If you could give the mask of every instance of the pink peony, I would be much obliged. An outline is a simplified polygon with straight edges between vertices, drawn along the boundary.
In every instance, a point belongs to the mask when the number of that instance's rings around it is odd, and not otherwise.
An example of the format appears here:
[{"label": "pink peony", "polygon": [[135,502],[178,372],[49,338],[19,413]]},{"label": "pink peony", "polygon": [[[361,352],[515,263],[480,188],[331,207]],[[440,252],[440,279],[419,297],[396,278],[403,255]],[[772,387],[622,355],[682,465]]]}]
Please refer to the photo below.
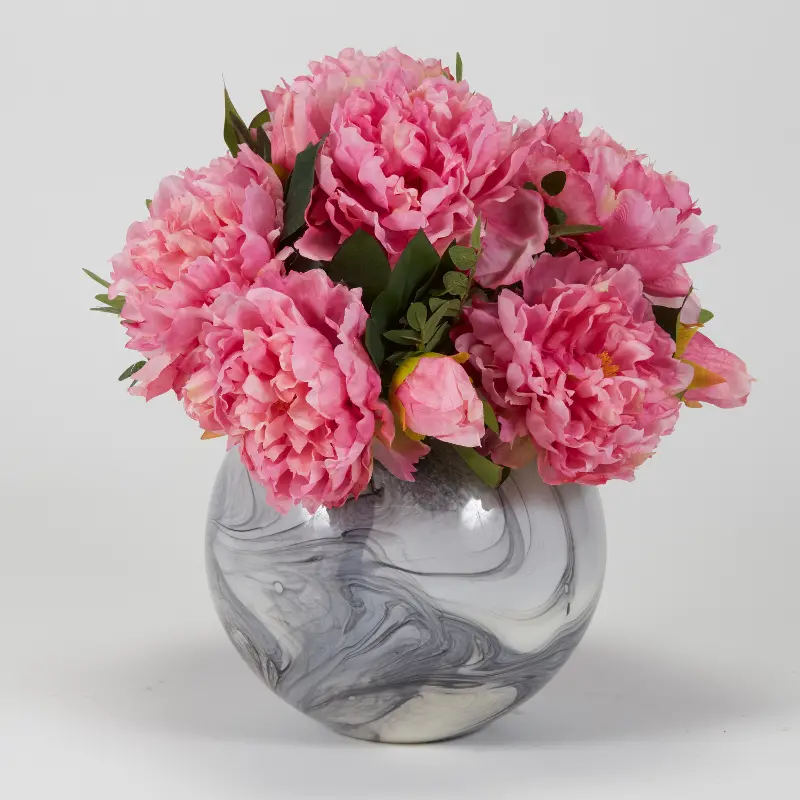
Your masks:
[{"label": "pink peony", "polygon": [[528,178],[538,185],[544,175],[558,169],[568,174],[564,190],[552,199],[544,193],[545,200],[567,212],[567,224],[600,224],[602,231],[580,236],[580,244],[595,258],[605,260],[612,268],[632,263],[642,275],[646,292],[661,296],[684,296],[692,286],[683,265],[708,255],[716,249],[714,242],[715,227],[706,228],[699,220],[700,209],[693,203],[687,184],[680,181],[671,173],[661,174],[644,161],[645,157],[620,145],[599,128],[586,138],[580,136],[581,114],[574,110],[555,123],[546,112],[539,124],[519,135],[531,144],[526,169]]},{"label": "pink peony", "polygon": [[[149,358],[147,365],[137,375],[138,384],[131,391],[150,399],[172,388],[181,396],[183,386],[196,367],[198,338],[202,325],[210,319],[209,306],[221,292],[244,290],[263,273],[282,270],[282,265],[276,258],[275,247],[283,221],[283,187],[271,167],[244,146],[237,157],[224,156],[213,161],[210,166],[163,179],[153,199],[149,218],[129,227],[125,249],[112,259],[113,269],[109,296],[124,295],[126,300],[122,314],[130,339],[128,346]],[[209,430],[219,430],[212,420],[203,418],[200,423]]]},{"label": "pink peony", "polygon": [[691,380],[691,368],[673,358],[674,342],[654,321],[651,306],[643,294],[640,276],[631,265],[615,270],[572,253],[563,259],[543,254],[524,280],[524,298],[509,290],[502,290],[497,302],[478,302],[466,311],[466,327],[455,340],[457,350],[470,353],[470,361],[501,424],[500,439],[507,444],[529,435],[537,449],[540,473],[547,483],[577,482],[601,485],[611,478],[632,479],[634,469],[652,454],[661,436],[672,432],[681,403],[675,396]]},{"label": "pink peony", "polygon": [[292,272],[284,277],[275,271],[263,276],[260,286],[243,294],[225,293],[212,306],[213,323],[205,325],[199,339],[206,352],[206,365],[193,374],[186,387],[187,398],[197,407],[210,406],[231,444],[238,444],[244,464],[267,489],[270,504],[282,512],[299,502],[311,512],[322,505],[338,506],[364,489],[371,476],[373,460],[371,444],[377,434],[388,444],[393,439],[394,423],[388,407],[380,400],[381,378],[360,342],[368,316],[361,302],[361,290],[334,284],[321,269],[304,273]]},{"label": "pink peony", "polygon": [[310,144],[318,142],[329,130],[334,107],[353,90],[373,81],[378,81],[388,75],[396,77],[411,91],[416,90],[425,78],[444,75],[444,70],[439,60],[416,60],[394,48],[373,57],[352,49],[345,49],[336,58],[326,57],[320,62],[310,62],[311,75],[297,77],[291,85],[279,86],[272,92],[264,90],[262,94],[271,116],[270,132],[273,162],[289,170],[293,168],[296,155]]},{"label": "pink peony", "polygon": [[484,433],[483,405],[469,377],[457,358],[431,353],[421,356],[411,357],[402,363],[396,372],[390,391],[392,405],[401,422],[402,428],[419,438],[429,436],[454,444],[477,448]]},{"label": "pink peony", "polygon": [[441,253],[453,239],[465,244],[480,214],[485,224],[484,253],[479,261],[476,277],[485,287],[518,281],[532,264],[532,255],[542,251],[548,234],[541,197],[519,188],[513,180],[524,163],[530,142],[515,135],[513,123],[498,122],[487,97],[471,92],[467,83],[453,81],[436,61],[418,62],[393,49],[371,59],[351,50],[312,66],[313,74],[264,97],[275,118],[271,131],[275,159],[290,166],[300,148],[329,134],[316,163],[319,182],[306,215],[309,228],[296,245],[301,254],[311,259],[330,260],[340,244],[357,229],[369,230],[383,244],[393,264],[414,234],[421,228]]}]

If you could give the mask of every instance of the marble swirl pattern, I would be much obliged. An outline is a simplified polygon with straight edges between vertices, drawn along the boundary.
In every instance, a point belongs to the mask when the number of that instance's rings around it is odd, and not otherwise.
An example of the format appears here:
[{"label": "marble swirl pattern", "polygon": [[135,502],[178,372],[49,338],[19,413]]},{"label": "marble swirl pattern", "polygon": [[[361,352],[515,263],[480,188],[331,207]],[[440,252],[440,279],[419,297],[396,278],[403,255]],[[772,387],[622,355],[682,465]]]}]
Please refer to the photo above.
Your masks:
[{"label": "marble swirl pattern", "polygon": [[601,592],[605,560],[604,522],[597,489],[583,486],[550,487],[542,483],[534,467],[515,471],[498,491],[485,487],[454,454],[438,453],[423,461],[415,483],[401,482],[377,465],[369,492],[339,508],[310,513],[298,508],[282,516],[267,506],[263,493],[232,450],[225,458],[212,494],[207,529],[207,567],[214,602],[227,633],[249,666],[284,700],[338,732],[358,738],[390,742],[432,741],[467,734],[530,698],[557,672],[584,634]]}]

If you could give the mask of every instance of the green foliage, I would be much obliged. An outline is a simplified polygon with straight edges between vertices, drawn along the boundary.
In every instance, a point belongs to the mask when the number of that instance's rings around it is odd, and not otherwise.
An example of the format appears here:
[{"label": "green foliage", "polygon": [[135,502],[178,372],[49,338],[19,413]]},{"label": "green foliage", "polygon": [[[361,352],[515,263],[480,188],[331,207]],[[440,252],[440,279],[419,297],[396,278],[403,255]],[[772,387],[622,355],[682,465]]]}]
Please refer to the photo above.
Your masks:
[{"label": "green foliage", "polygon": [[478,255],[475,248],[471,247],[457,246],[452,246],[449,250],[450,257],[454,265],[460,270],[469,271],[475,267]]},{"label": "green foliage", "polygon": [[701,309],[698,320],[699,323],[703,324],[707,323],[713,319],[715,315],[709,310],[705,309]]},{"label": "green foliage", "polygon": [[545,218],[550,226],[556,226],[561,225],[566,222],[567,214],[562,209],[545,205],[544,212]]},{"label": "green foliage", "polygon": [[[327,271],[332,280],[343,283],[352,288],[361,286],[363,290],[362,298],[366,309],[369,310],[376,297],[386,288],[391,274],[388,258],[382,246],[372,235],[359,229],[342,244],[327,267]],[[308,262],[316,264],[320,262]]]},{"label": "green foliage", "polygon": [[146,365],[146,361],[140,361],[130,366],[119,376],[118,381],[122,381],[126,380],[131,377]]},{"label": "green foliage", "polygon": [[409,325],[416,331],[422,331],[427,319],[428,311],[425,305],[420,302],[413,302],[406,313],[406,318]]},{"label": "green foliage", "polygon": [[97,283],[106,288],[110,288],[110,283],[99,276],[93,272],[85,268],[83,268],[84,273]]},{"label": "green foliage", "polygon": [[440,260],[438,254],[423,232],[419,231],[407,245],[397,262],[384,289],[373,302],[366,328],[365,344],[372,359],[378,367],[382,366],[386,353],[382,339],[385,332],[404,315],[416,291],[427,282],[436,269]]},{"label": "green foliage", "polygon": [[463,77],[463,62],[460,53],[457,52],[456,57],[456,81],[458,82],[462,81]]},{"label": "green foliage", "polygon": [[572,237],[584,234],[600,231],[603,227],[596,225],[586,225],[578,224],[574,225],[559,224],[550,226],[550,239],[565,237]]},{"label": "green foliage", "polygon": [[499,424],[495,413],[491,405],[483,396],[481,399],[483,404],[484,418],[485,425],[494,433],[499,435]]},{"label": "green foliage", "polygon": [[566,172],[559,170],[550,173],[544,176],[541,181],[541,187],[546,193],[552,196],[556,196],[564,189],[566,182]]},{"label": "green foliage", "polygon": [[297,155],[294,168],[291,174],[286,192],[286,200],[283,236],[283,240],[290,238],[299,231],[305,223],[305,213],[310,202],[315,174],[315,166],[317,155],[324,143],[327,134],[318,143],[309,145]]},{"label": "green foliage", "polygon": [[492,488],[498,488],[507,477],[510,471],[506,468],[498,466],[488,459],[482,456],[474,449],[456,445],[452,445],[461,457],[474,473],[488,486]]},{"label": "green foliage", "polygon": [[679,319],[682,307],[673,308],[653,305],[653,310],[656,321],[659,326],[668,333],[673,340],[677,342]]},{"label": "green foliage", "polygon": [[265,109],[255,116],[249,126],[242,119],[231,100],[226,87],[224,93],[224,102],[225,112],[223,128],[223,135],[226,145],[233,156],[237,156],[241,145],[245,144],[267,162],[271,162],[271,145],[268,137],[262,127],[270,119],[268,110]]}]

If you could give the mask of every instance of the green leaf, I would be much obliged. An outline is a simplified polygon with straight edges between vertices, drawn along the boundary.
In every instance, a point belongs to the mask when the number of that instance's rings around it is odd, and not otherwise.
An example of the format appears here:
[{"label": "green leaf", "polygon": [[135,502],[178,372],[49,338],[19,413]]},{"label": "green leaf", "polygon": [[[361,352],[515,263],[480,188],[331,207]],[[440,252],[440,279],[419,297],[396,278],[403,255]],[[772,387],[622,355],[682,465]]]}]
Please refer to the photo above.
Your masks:
[{"label": "green leaf", "polygon": [[542,189],[548,194],[552,196],[556,196],[564,189],[566,182],[566,172],[559,170],[550,173],[544,176],[541,181]]},{"label": "green leaf", "polygon": [[461,82],[463,78],[463,64],[462,59],[460,53],[457,52],[456,57],[456,81]]},{"label": "green leaf", "polygon": [[417,331],[421,331],[427,319],[427,309],[423,303],[419,302],[413,302],[406,313],[406,318],[410,326]]},{"label": "green leaf", "polygon": [[121,311],[117,308],[109,306],[104,306],[100,307],[94,307],[90,308],[90,311],[95,311],[107,313],[111,313],[116,315],[120,315]]},{"label": "green leaf", "polygon": [[239,149],[239,145],[245,143],[250,144],[251,140],[249,130],[247,126],[241,118],[232,102],[226,87],[224,88],[225,110],[225,114],[223,130],[224,140],[232,156],[237,156]]},{"label": "green leaf", "polygon": [[318,143],[309,145],[297,155],[294,168],[291,174],[286,194],[285,218],[283,234],[284,240],[293,235],[301,229],[305,223],[305,213],[310,201],[315,175],[315,166],[317,155],[327,137],[327,133]]},{"label": "green leaf", "polygon": [[675,308],[654,305],[652,308],[657,324],[670,335],[673,340],[677,341],[678,331],[678,324],[681,311],[681,307]]},{"label": "green leaf", "polygon": [[95,299],[103,303],[120,311],[123,307],[125,302],[125,297],[119,296],[112,300],[109,298],[107,294],[95,294]]},{"label": "green leaf", "polygon": [[146,199],[145,201],[147,210],[149,211],[152,204],[152,199]]},{"label": "green leaf", "polygon": [[490,404],[485,398],[481,398],[483,403],[484,421],[485,425],[496,434],[500,435],[499,424],[494,410]]},{"label": "green leaf", "polygon": [[110,283],[99,276],[93,272],[85,268],[83,268],[84,273],[88,275],[94,281],[106,288],[110,287]]},{"label": "green leaf", "polygon": [[477,453],[473,448],[469,448],[457,445],[452,445],[470,468],[486,485],[492,488],[498,488],[509,474],[509,470],[499,466]]},{"label": "green leaf", "polygon": [[270,115],[269,110],[265,108],[254,117],[250,123],[249,128],[252,129],[258,129],[263,127],[266,123],[270,122]]},{"label": "green leaf", "polygon": [[558,224],[550,227],[550,238],[569,237],[600,231],[603,227],[596,225],[583,225],[579,224],[573,225]]},{"label": "green leaf", "polygon": [[482,222],[479,216],[471,233],[470,241],[470,245],[474,250],[479,251],[481,244],[481,230]]},{"label": "green leaf", "polygon": [[385,357],[385,350],[382,340],[382,333],[396,322],[408,307],[416,291],[430,279],[439,264],[439,255],[421,229],[407,245],[393,269],[386,287],[373,302],[366,328],[365,344],[370,355],[376,365],[380,367]]},{"label": "green leaf", "polygon": [[433,352],[439,344],[444,334],[450,327],[450,322],[443,322],[433,333],[430,338],[426,343],[424,349],[425,352]]},{"label": "green leaf", "polygon": [[419,343],[419,335],[417,331],[406,329],[400,329],[396,330],[384,331],[383,336],[388,340],[398,344],[405,345],[409,344],[418,345]]},{"label": "green leaf", "polygon": [[449,300],[441,304],[432,314],[425,324],[422,330],[422,339],[426,344],[430,342],[438,327],[445,317],[458,314],[461,309],[461,303],[459,299]]},{"label": "green leaf", "polygon": [[545,205],[544,212],[545,217],[549,225],[552,226],[560,225],[566,222],[567,214],[562,209]]},{"label": "green leaf", "polygon": [[534,183],[530,181],[526,181],[523,185],[523,188],[528,190],[537,191],[539,191]]},{"label": "green leaf", "polygon": [[713,319],[715,315],[709,310],[705,309],[701,309],[698,320],[698,323],[705,324]]},{"label": "green leaf", "polygon": [[431,311],[435,311],[442,305],[447,302],[444,298],[440,297],[430,297],[429,304]]},{"label": "green leaf", "polygon": [[475,266],[477,259],[477,251],[471,247],[458,246],[454,246],[449,249],[449,254],[452,261],[457,268],[465,271],[469,271]]},{"label": "green leaf", "polygon": [[119,376],[118,381],[122,381],[126,380],[136,373],[146,365],[146,361],[140,361],[130,366]]},{"label": "green leaf", "polygon": [[326,270],[333,281],[345,283],[350,288],[362,287],[363,291],[362,299],[368,311],[376,297],[386,288],[391,272],[387,255],[380,243],[370,234],[363,230],[357,230],[340,246]]},{"label": "green leaf", "polygon": [[469,283],[468,277],[460,272],[452,271],[446,273],[443,278],[444,288],[451,294],[461,296],[467,290]]}]

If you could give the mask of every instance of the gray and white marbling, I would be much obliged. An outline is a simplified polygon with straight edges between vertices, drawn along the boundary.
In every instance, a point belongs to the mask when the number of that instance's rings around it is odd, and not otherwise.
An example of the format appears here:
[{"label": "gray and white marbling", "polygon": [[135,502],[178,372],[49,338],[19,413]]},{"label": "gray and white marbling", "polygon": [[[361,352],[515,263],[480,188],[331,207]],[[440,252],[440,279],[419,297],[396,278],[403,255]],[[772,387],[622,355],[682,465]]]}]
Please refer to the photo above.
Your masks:
[{"label": "gray and white marbling", "polygon": [[234,450],[226,457],[214,487],[207,526],[207,571],[215,604],[228,635],[251,668],[284,700],[343,735],[383,742],[423,742],[455,737],[474,730],[527,700],[555,674],[581,639],[600,596],[605,562],[604,522],[597,489],[583,486],[547,487],[533,466],[515,471],[499,490],[488,489],[451,451],[433,454],[421,463],[415,484],[400,481],[377,465],[369,492],[337,509],[321,509],[312,515],[299,507],[282,516],[267,505],[262,488],[251,479]]}]

